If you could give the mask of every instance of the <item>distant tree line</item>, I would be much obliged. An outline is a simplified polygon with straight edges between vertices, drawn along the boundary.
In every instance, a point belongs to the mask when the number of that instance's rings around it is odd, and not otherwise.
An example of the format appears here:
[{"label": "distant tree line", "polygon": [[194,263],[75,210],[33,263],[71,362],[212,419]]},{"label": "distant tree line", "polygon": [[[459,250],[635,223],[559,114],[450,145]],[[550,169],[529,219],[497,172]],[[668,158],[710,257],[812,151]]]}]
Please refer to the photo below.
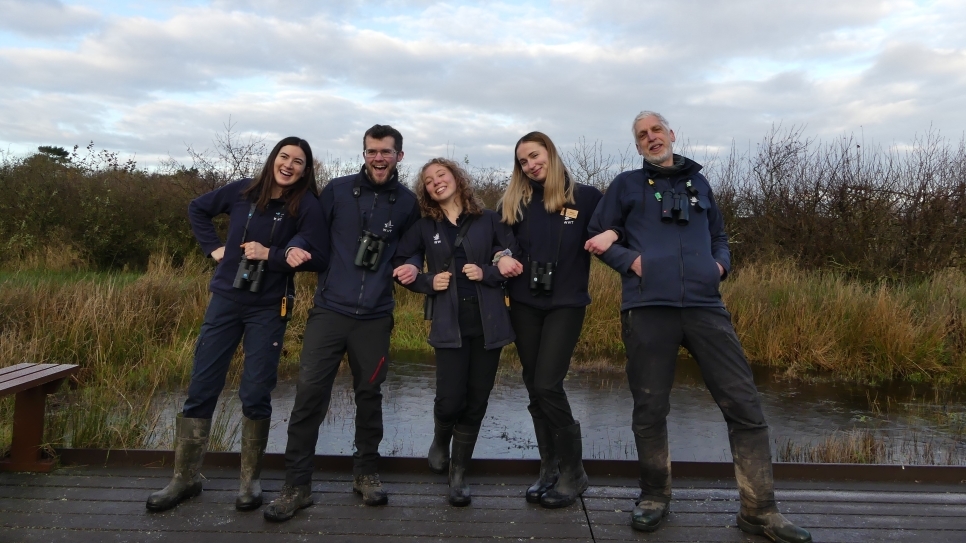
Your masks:
[{"label": "distant tree line", "polygon": [[[782,130],[776,127],[755,148],[741,153],[734,147],[724,156],[696,157],[713,186],[731,238],[735,264],[754,261],[789,260],[806,269],[836,269],[862,279],[902,279],[919,277],[947,267],[963,266],[966,253],[966,140],[955,143],[929,132],[906,148],[869,146],[848,136],[824,143],[805,137],[800,129]],[[162,249],[179,261],[197,249],[186,218],[188,201],[233,179],[254,175],[268,152],[262,140],[240,138],[229,123],[215,140],[214,150],[197,151],[189,146],[190,166],[168,159],[153,173],[137,168],[133,160],[121,161],[116,153],[102,150],[41,146],[35,155],[20,158],[4,156],[0,165],[0,248],[0,264],[49,247],[70,247],[97,269],[144,269],[151,254]],[[604,190],[616,174],[639,166],[639,157],[629,148],[616,157],[604,153],[601,143],[582,140],[564,152],[572,178]],[[487,207],[495,207],[508,181],[508,171],[496,168],[475,168],[466,157],[463,162]],[[315,164],[320,187],[333,177],[358,172],[362,161],[325,158]],[[403,180],[412,183],[412,169],[403,169]]]}]

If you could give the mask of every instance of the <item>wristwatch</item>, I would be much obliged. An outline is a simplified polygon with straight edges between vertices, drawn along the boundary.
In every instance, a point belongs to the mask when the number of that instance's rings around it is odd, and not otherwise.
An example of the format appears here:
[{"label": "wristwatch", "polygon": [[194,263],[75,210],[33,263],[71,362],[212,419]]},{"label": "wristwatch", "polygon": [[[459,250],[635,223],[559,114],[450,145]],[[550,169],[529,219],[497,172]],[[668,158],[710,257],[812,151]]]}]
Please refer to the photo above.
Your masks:
[{"label": "wristwatch", "polygon": [[505,249],[497,253],[496,253],[492,261],[492,265],[497,265],[500,259],[505,256],[512,256],[512,251],[509,249]]}]

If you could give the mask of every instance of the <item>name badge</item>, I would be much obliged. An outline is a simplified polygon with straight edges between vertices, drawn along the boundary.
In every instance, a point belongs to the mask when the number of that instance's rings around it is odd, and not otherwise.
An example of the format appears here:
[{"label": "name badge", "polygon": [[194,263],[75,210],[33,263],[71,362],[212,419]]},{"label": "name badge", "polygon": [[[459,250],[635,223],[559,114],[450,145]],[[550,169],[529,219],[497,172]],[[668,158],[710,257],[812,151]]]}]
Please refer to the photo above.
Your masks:
[{"label": "name badge", "polygon": [[576,219],[578,215],[578,210],[574,209],[570,209],[565,207],[561,209],[561,214],[570,219]]}]

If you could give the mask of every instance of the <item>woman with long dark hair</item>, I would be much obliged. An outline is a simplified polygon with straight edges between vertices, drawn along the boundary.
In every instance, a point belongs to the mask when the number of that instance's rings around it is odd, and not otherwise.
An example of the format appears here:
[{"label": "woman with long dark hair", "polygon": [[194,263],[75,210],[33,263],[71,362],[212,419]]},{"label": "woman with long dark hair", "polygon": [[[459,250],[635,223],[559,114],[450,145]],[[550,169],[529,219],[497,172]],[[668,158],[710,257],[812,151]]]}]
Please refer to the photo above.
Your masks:
[{"label": "woman with long dark hair", "polygon": [[[423,217],[405,234],[396,251],[394,276],[410,290],[428,295],[427,310],[433,316],[428,341],[435,348],[437,381],[434,408],[435,433],[428,455],[430,469],[439,473],[449,470],[449,502],[455,506],[466,506],[472,500],[464,476],[475,446],[494,382],[502,347],[514,340],[502,287],[504,277],[500,270],[510,266],[512,257],[498,263],[493,258],[494,252],[517,251],[510,229],[501,223],[497,214],[484,209],[473,193],[468,174],[452,160],[436,157],[421,168],[415,189]],[[428,272],[422,273],[422,261],[427,262]]]},{"label": "woman with long dark hair", "polygon": [[529,398],[529,405],[541,461],[539,479],[526,492],[527,501],[551,508],[568,506],[586,489],[588,482],[582,464],[582,441],[579,423],[574,418],[563,385],[582,327],[586,307],[591,300],[587,290],[591,255],[583,249],[588,237],[587,225],[602,195],[598,189],[571,181],[553,142],[544,133],[532,132],[520,138],[515,147],[513,169],[508,187],[500,202],[502,221],[511,227],[520,248],[518,259],[523,265],[523,273],[509,281],[510,314]]},{"label": "woman with long dark hair", "polygon": [[[271,393],[275,386],[283,338],[294,300],[294,271],[285,261],[285,245],[298,232],[307,240],[329,239],[318,201],[311,148],[305,140],[290,136],[276,143],[257,178],[235,181],[193,200],[188,207],[192,231],[204,251],[218,263],[209,287],[211,296],[195,349],[191,380],[183,409],[176,419],[174,476],[167,486],[149,497],[145,506],[152,511],[164,511],[202,491],[200,470],[218,397],[223,389],[232,357],[243,338],[244,362],[239,392],[243,412],[240,487],[235,508],[245,511],[258,508],[263,503],[259,479],[262,457],[267,443],[271,411]],[[307,269],[325,268],[326,247],[313,247],[310,262],[302,265]],[[222,214],[230,215],[226,242],[221,241],[211,219]]]}]

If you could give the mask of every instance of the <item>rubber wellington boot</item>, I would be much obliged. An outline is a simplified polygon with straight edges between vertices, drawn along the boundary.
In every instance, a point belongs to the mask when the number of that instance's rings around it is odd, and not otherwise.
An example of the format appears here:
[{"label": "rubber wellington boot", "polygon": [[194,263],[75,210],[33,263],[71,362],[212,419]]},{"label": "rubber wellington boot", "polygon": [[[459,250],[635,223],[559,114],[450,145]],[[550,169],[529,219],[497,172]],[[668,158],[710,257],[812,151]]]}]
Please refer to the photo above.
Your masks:
[{"label": "rubber wellington boot", "polygon": [[639,484],[641,491],[631,515],[631,527],[638,531],[653,532],[660,528],[668,515],[671,496],[671,468],[666,425],[662,425],[646,436],[635,435],[635,442],[637,449],[640,472]]},{"label": "rubber wellington boot", "polygon": [[200,470],[202,465],[210,431],[211,419],[187,418],[178,413],[175,423],[175,457],[173,477],[167,486],[163,489],[150,495],[146,503],[146,508],[150,511],[158,512],[167,510],[172,508],[185,499],[198,495],[202,490],[202,484]]},{"label": "rubber wellington boot", "polygon": [[555,450],[559,458],[559,476],[555,485],[540,497],[540,504],[546,508],[559,508],[571,505],[587,489],[589,482],[582,463],[582,442],[580,424],[577,422],[573,425],[553,430]]},{"label": "rubber wellington boot", "polygon": [[530,503],[540,503],[540,497],[554,486],[559,476],[558,459],[555,449],[552,429],[547,419],[533,417],[533,423],[540,459],[540,468],[538,480],[526,490],[526,501]]},{"label": "rubber wellington boot", "polygon": [[242,426],[240,482],[239,490],[235,504],[236,509],[240,511],[249,511],[259,508],[263,502],[262,492],[260,484],[260,474],[264,452],[267,445],[271,419],[253,420],[243,417]]},{"label": "rubber wellington boot", "polygon": [[763,535],[776,543],[810,543],[812,539],[809,532],[793,524],[779,513],[775,502],[773,474],[768,433],[767,428],[744,430],[736,430],[729,428],[729,434],[741,504],[741,508],[737,518],[737,524],[742,531],[757,535]]},{"label": "rubber wellington boot", "polygon": [[456,425],[453,430],[452,453],[449,469],[449,504],[458,507],[463,507],[471,504],[471,494],[469,486],[465,480],[465,473],[471,460],[479,432],[479,427]]},{"label": "rubber wellington boot", "polygon": [[447,425],[442,423],[434,417],[434,438],[430,447],[427,455],[429,467],[431,471],[438,474],[442,474],[447,472],[450,458],[450,444],[452,436],[454,424]]}]

